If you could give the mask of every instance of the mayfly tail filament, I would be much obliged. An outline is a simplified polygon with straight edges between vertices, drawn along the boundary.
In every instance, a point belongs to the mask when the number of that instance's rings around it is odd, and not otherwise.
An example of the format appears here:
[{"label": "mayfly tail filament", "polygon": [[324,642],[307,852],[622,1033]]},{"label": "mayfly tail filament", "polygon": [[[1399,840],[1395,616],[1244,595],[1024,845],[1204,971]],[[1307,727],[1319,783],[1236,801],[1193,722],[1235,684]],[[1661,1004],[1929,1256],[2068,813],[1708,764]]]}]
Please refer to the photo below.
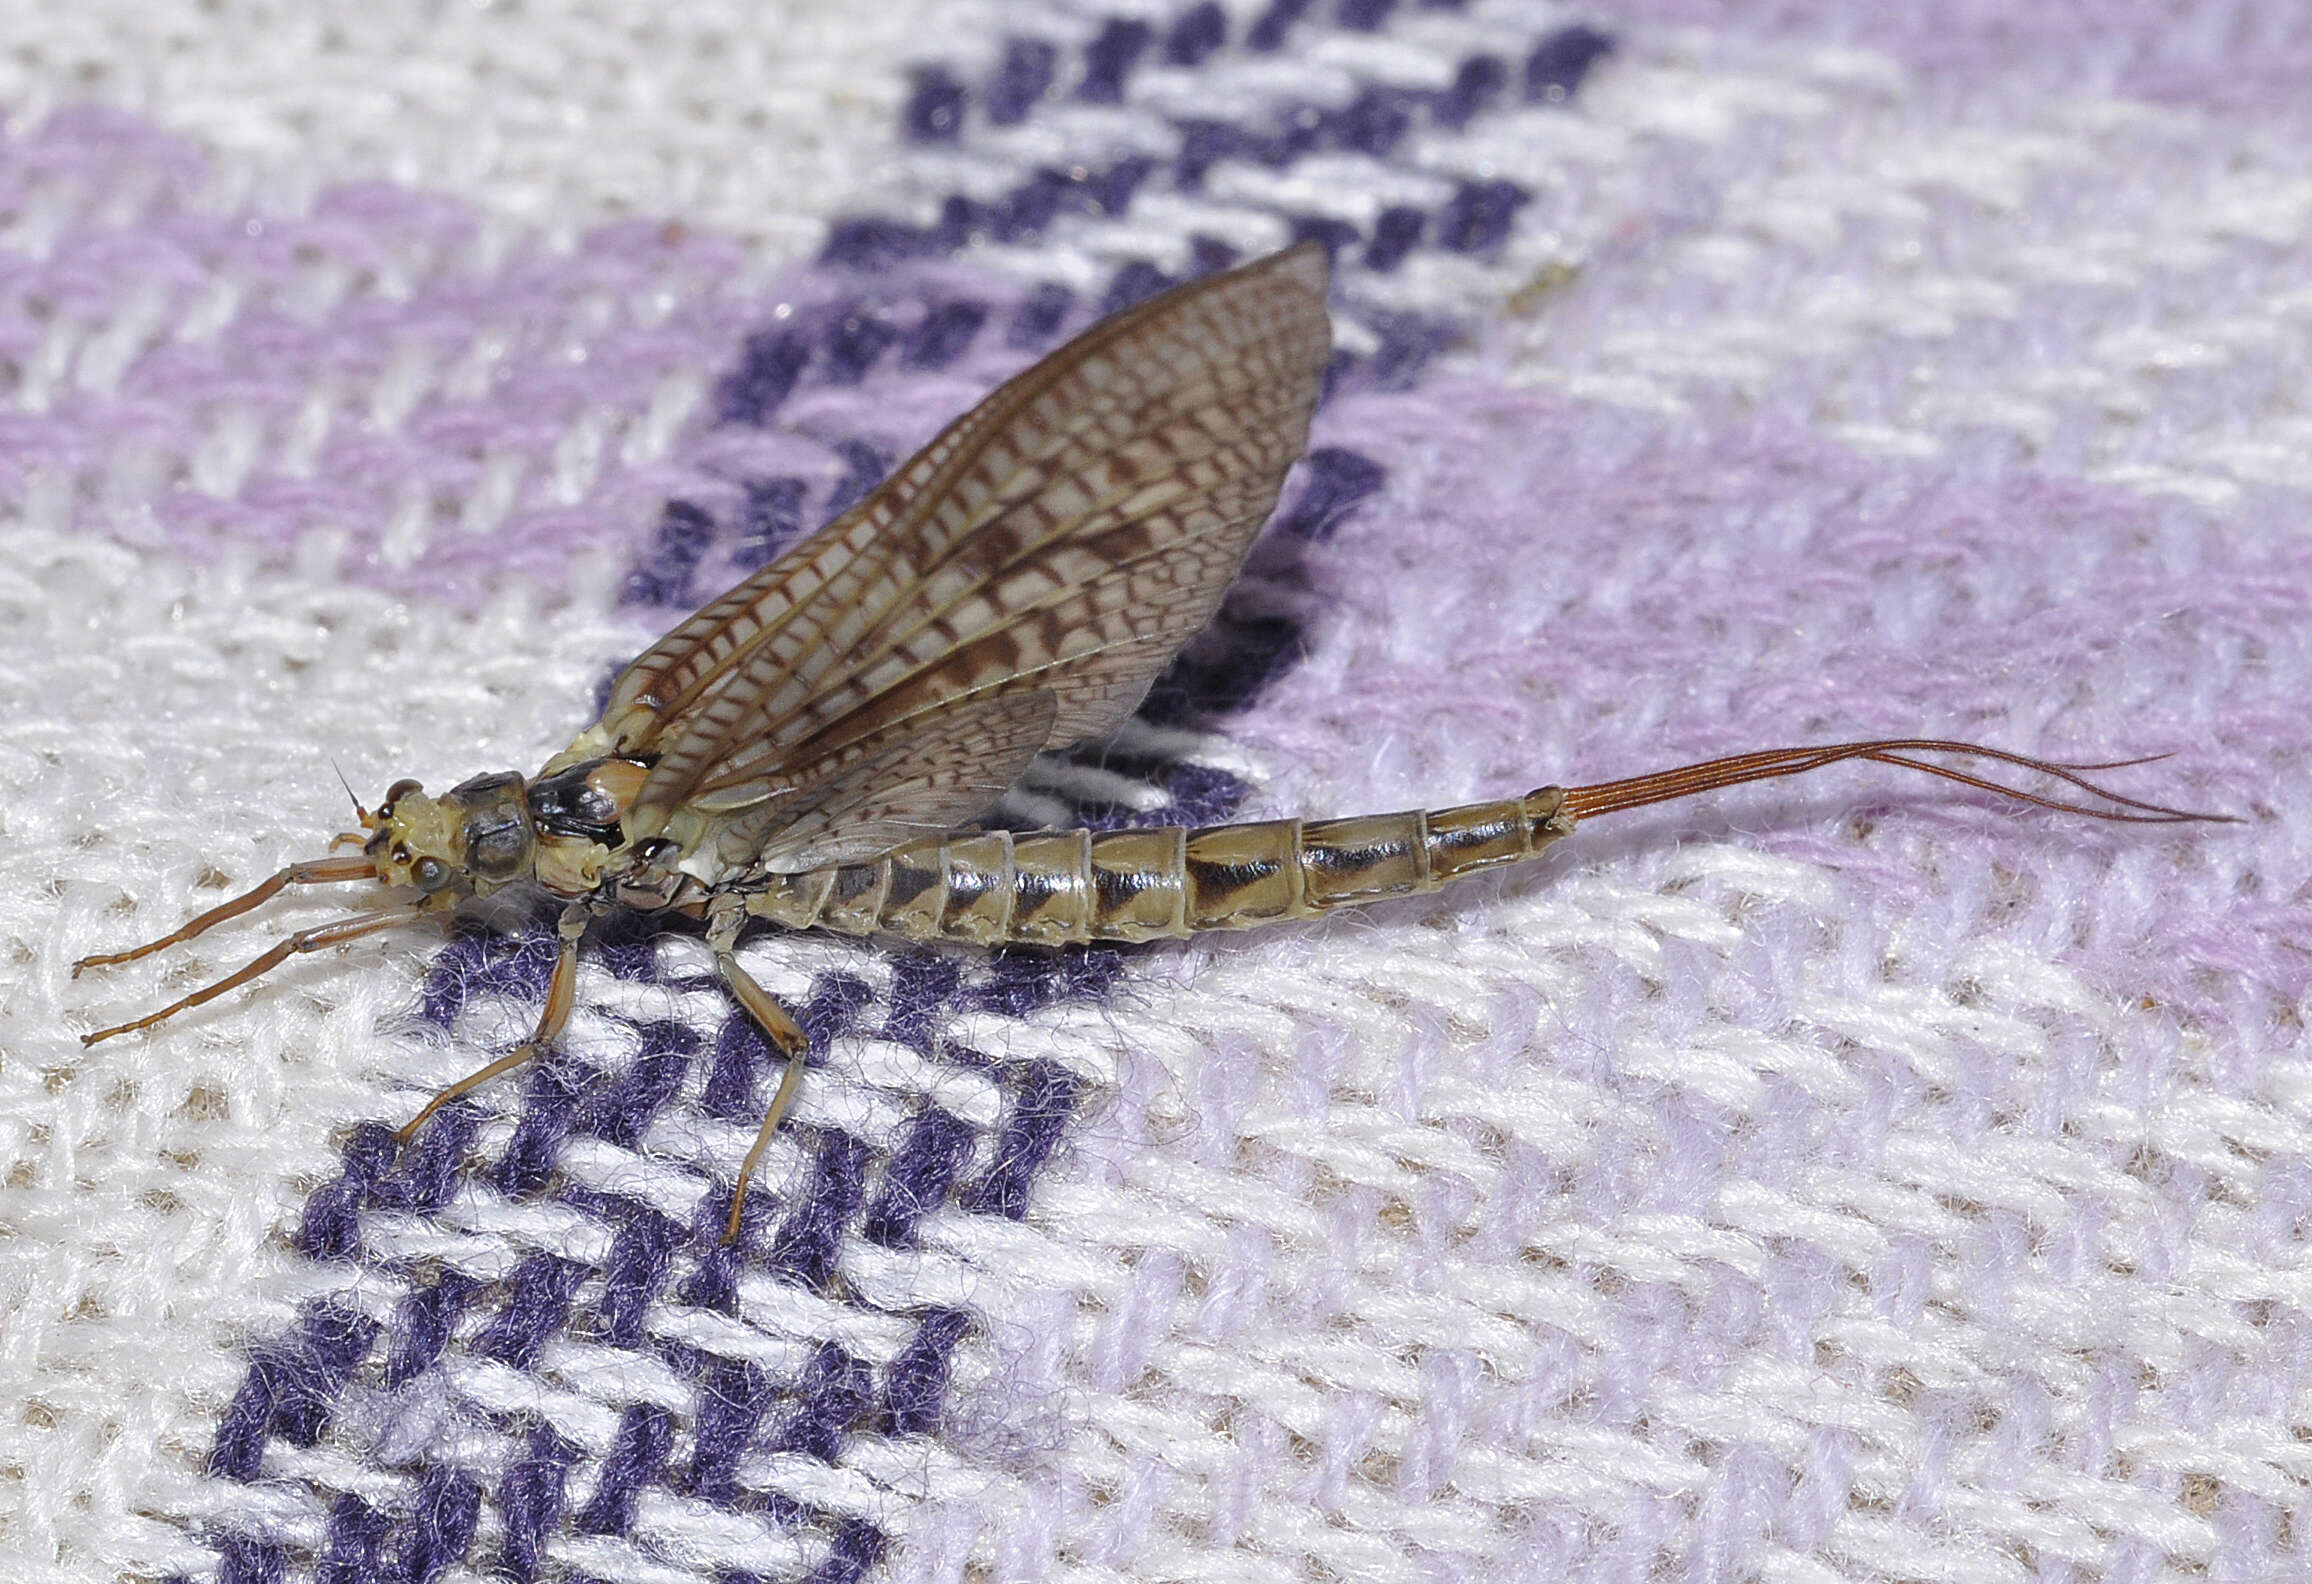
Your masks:
[{"label": "mayfly tail filament", "polygon": [[[1565,790],[1565,811],[1578,820],[1664,802],[1755,781],[1800,775],[1851,759],[1898,766],[2045,809],[2117,823],[2228,823],[2235,817],[2173,808],[2124,795],[2092,782],[2083,772],[2116,769],[2151,762],[2161,756],[2086,764],[2064,764],[1970,743],[1932,739],[1886,739],[1759,751],[1692,764],[1652,774]],[[1931,753],[1988,759],[2051,777],[2109,805],[2102,807],[2037,793],[1910,755]]]}]

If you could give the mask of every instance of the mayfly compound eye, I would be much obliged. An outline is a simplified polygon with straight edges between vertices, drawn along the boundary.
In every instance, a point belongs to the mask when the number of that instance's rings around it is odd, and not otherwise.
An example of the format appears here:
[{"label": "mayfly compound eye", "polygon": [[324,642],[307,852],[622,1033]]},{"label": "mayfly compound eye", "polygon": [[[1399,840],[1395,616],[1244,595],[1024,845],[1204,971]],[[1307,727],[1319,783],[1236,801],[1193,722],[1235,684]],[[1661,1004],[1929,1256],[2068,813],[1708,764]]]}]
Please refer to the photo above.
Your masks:
[{"label": "mayfly compound eye", "polygon": [[[620,674],[600,719],[531,778],[487,775],[453,789],[476,893],[528,879],[563,901],[560,951],[536,1032],[520,1047],[437,1095],[401,1133],[404,1139],[444,1104],[551,1046],[571,1015],[581,935],[595,916],[633,906],[702,917],[724,985],[788,1064],[734,1185],[725,1236],[738,1236],[746,1187],[802,1077],[809,1038],[734,956],[746,920],[906,939],[1055,947],[1157,939],[1314,916],[1530,859],[1590,817],[1852,760],[1902,767],[2048,808],[2122,822],[2210,819],[2106,791],[2071,767],[1960,742],[1898,739],[1760,751],[1620,781],[1449,808],[1320,821],[1017,834],[967,829],[1043,751],[1112,730],[1214,611],[1306,442],[1331,355],[1326,252],[1306,244],[1166,292],[1113,316],[1016,377],[840,518],[671,630]],[[77,965],[122,962],[197,935],[292,885],[385,877],[410,861],[395,807],[418,783],[391,786],[363,856],[298,864],[159,941]],[[149,1025],[249,981],[281,961],[418,915],[398,906],[289,938],[240,972],[151,1015],[83,1037],[88,1043]],[[2030,792],[1934,760],[1966,754],[2044,775],[2104,806]],[[428,855],[410,871],[422,892],[446,887],[452,868]]]}]

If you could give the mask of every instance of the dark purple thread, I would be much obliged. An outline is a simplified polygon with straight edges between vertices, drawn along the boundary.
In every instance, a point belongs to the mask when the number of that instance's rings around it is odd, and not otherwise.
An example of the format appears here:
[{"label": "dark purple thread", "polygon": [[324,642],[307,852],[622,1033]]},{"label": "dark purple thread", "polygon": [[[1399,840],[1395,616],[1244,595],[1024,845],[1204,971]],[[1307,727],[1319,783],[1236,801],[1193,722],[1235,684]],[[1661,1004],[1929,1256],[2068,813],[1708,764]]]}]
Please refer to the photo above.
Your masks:
[{"label": "dark purple thread", "polygon": [[1278,526],[1310,542],[1329,538],[1349,514],[1379,491],[1386,479],[1386,468],[1359,453],[1341,447],[1319,447],[1309,452],[1301,464],[1302,488]]},{"label": "dark purple thread", "polygon": [[1336,15],[1339,23],[1347,31],[1374,32],[1384,28],[1397,0],[1340,0]]},{"label": "dark purple thread", "polygon": [[433,1281],[414,1286],[397,1307],[383,1383],[390,1389],[401,1387],[431,1367],[444,1351],[456,1324],[484,1283],[446,1267],[438,1272]]},{"label": "dark purple thread", "polygon": [[1108,166],[1089,170],[1075,188],[1080,201],[1102,216],[1119,217],[1127,211],[1135,194],[1157,168],[1153,160],[1140,156],[1128,156]]},{"label": "dark purple thread", "polygon": [[674,1442],[673,1415],[665,1406],[642,1404],[627,1409],[602,1465],[595,1493],[578,1519],[577,1527],[580,1533],[622,1535],[631,1529],[634,1504],[641,1489],[657,1480]]},{"label": "dark purple thread", "polygon": [[702,1500],[725,1506],[741,1505],[742,1493],[736,1479],[738,1461],[761,1424],[776,1394],[771,1382],[758,1367],[744,1360],[710,1359],[700,1373],[694,1448],[684,1484]]},{"label": "dark purple thread", "polygon": [[1023,1018],[1044,1007],[1067,1001],[1098,999],[1110,990],[1121,972],[1125,954],[1114,946],[1090,946],[1060,950],[1011,949],[992,953],[983,972],[965,990],[963,1005],[975,1010],[992,1010],[1014,1018]]},{"label": "dark purple thread", "polygon": [[1412,385],[1423,368],[1453,344],[1459,332],[1451,322],[1415,313],[1368,313],[1368,324],[1382,336],[1382,346],[1367,358],[1358,373],[1364,382],[1383,390],[1403,390]]},{"label": "dark purple thread", "polygon": [[675,1097],[701,1040],[697,1032],[682,1024],[660,1019],[643,1026],[641,1047],[627,1069],[601,1086],[581,1104],[578,1126],[608,1142],[629,1150],[637,1148],[650,1122]]},{"label": "dark purple thread", "polygon": [[1151,687],[1140,711],[1143,718],[1162,724],[1176,724],[1235,713],[1247,706],[1265,687],[1298,663],[1302,650],[1302,626],[1296,619],[1280,615],[1240,615],[1226,607],[1206,636],[1183,651]]},{"label": "dark purple thread", "polygon": [[1152,41],[1152,30],[1146,22],[1125,18],[1111,18],[1086,48],[1086,71],[1077,96],[1086,103],[1116,103],[1122,101],[1124,81]]},{"label": "dark purple thread", "polygon": [[1029,1189],[1035,1175],[1057,1145],[1073,1112],[1078,1082],[1060,1065],[1041,1060],[1022,1063],[1013,1106],[996,1148],[994,1163],[984,1176],[965,1190],[960,1201],[966,1210],[1020,1220],[1026,1213]]},{"label": "dark purple thread", "polygon": [[1291,242],[1296,243],[1314,241],[1324,247],[1329,260],[1337,260],[1341,253],[1359,240],[1360,234],[1355,226],[1345,221],[1321,216],[1296,216],[1291,219]]},{"label": "dark purple thread", "polygon": [[210,1475],[246,1483],[256,1477],[269,1431],[273,1407],[279,1390],[280,1356],[274,1348],[260,1348],[252,1358],[249,1371],[222,1416],[207,1466]]},{"label": "dark purple thread", "polygon": [[773,1451],[800,1452],[831,1463],[840,1453],[844,1440],[865,1414],[873,1398],[870,1367],[831,1342],[823,1342],[816,1349],[797,1386],[795,1410],[773,1438]]},{"label": "dark purple thread", "polygon": [[937,304],[907,337],[899,360],[904,368],[916,371],[942,369],[966,351],[986,321],[988,310],[984,304],[959,300]]},{"label": "dark purple thread", "polygon": [[1227,33],[1227,15],[1215,0],[1204,0],[1181,14],[1167,32],[1163,53],[1166,64],[1177,67],[1195,67],[1225,42]]},{"label": "dark purple thread", "polygon": [[757,1098],[756,1076],[773,1059],[770,1044],[747,1016],[737,1015],[724,1018],[718,1029],[712,1067],[701,1100],[701,1108],[717,1119],[736,1122],[759,1120],[761,1103]]},{"label": "dark purple thread", "polygon": [[860,1233],[867,1240],[885,1248],[910,1248],[918,1222],[944,1202],[972,1152],[977,1132],[967,1123],[936,1107],[926,1110],[908,1128],[886,1166],[883,1185],[866,1214]]},{"label": "dark purple thread", "polygon": [[557,1051],[531,1064],[521,1080],[523,1099],[513,1133],[501,1157],[487,1170],[490,1179],[502,1194],[515,1198],[541,1191],[551,1182],[559,1161],[562,1145],[577,1124],[580,1098],[591,1075],[570,1057]]},{"label": "dark purple thread", "polygon": [[596,1218],[618,1225],[618,1234],[603,1269],[603,1291],[595,1316],[597,1335],[610,1346],[636,1350],[644,1345],[643,1325],[648,1309],[671,1273],[675,1252],[687,1240],[684,1227],[644,1205],[611,1196],[569,1196],[571,1203]]},{"label": "dark purple thread", "polygon": [[900,950],[891,965],[889,1004],[881,1036],[924,1054],[932,1052],[937,1014],[955,995],[962,978],[962,966],[957,957],[928,948]]},{"label": "dark purple thread", "polygon": [[846,1518],[839,1523],[827,1555],[808,1577],[805,1584],[859,1584],[881,1561],[889,1543],[884,1536],[864,1519]]},{"label": "dark purple thread", "polygon": [[1523,77],[1524,98],[1530,102],[1561,102],[1575,95],[1597,61],[1615,48],[1613,38],[1586,26],[1576,24],[1544,38],[1527,57]]},{"label": "dark purple thread", "polygon": [[1036,102],[1049,90],[1056,72],[1057,50],[1051,43],[1039,39],[1015,38],[1007,41],[1002,61],[983,94],[989,121],[996,126],[1012,126],[1026,119]]},{"label": "dark purple thread", "polygon": [[1499,58],[1489,55],[1477,55],[1464,60],[1457,70],[1453,83],[1432,100],[1431,115],[1437,124],[1449,130],[1461,131],[1499,96],[1508,79],[1508,68]]},{"label": "dark purple thread", "polygon": [[1038,233],[1056,217],[1074,194],[1077,184],[1067,175],[1047,169],[1035,172],[1027,181],[1005,193],[982,218],[982,222],[996,241],[1011,242],[1029,239]]},{"label": "dark purple thread", "polygon": [[573,1296],[587,1273],[586,1267],[542,1253],[529,1256],[507,1279],[508,1293],[503,1308],[475,1339],[471,1351],[518,1368],[527,1368],[545,1346],[564,1326]]},{"label": "dark purple thread", "polygon": [[886,1368],[884,1388],[884,1417],[889,1433],[900,1435],[929,1435],[937,1433],[947,1388],[952,1350],[971,1325],[969,1316],[963,1310],[935,1309],[925,1315],[916,1334]]},{"label": "dark purple thread", "polygon": [[1172,171],[1174,183],[1180,190],[1192,192],[1199,190],[1207,173],[1221,161],[1251,154],[1256,145],[1249,135],[1231,123],[1197,119],[1181,121],[1177,128],[1180,140]]},{"label": "dark purple thread", "polygon": [[864,498],[889,472],[891,461],[889,454],[862,439],[847,439],[837,444],[836,451],[845,463],[846,472],[831,491],[824,508],[826,520],[832,520]]},{"label": "dark purple thread", "polygon": [[460,920],[444,948],[429,963],[421,1002],[423,1019],[447,1031],[476,995],[501,996],[537,1004],[544,1000],[558,954],[558,941],[549,927],[510,935],[487,927],[477,920]]},{"label": "dark purple thread", "polygon": [[743,486],[739,536],[731,555],[740,571],[749,572],[767,563],[801,538],[803,531],[801,509],[807,487],[803,479],[792,477],[749,480]]},{"label": "dark purple thread", "polygon": [[872,273],[886,270],[908,258],[917,257],[936,250],[936,237],[902,221],[882,218],[857,218],[838,221],[830,226],[828,239],[819,256],[820,264]]},{"label": "dark purple thread", "polygon": [[1247,34],[1247,46],[1257,51],[1273,52],[1281,46],[1287,33],[1308,9],[1313,0],[1273,0],[1272,4],[1253,24]]},{"label": "dark purple thread", "polygon": [[679,499],[665,504],[652,548],[628,574],[622,597],[624,603],[688,608],[696,603],[690,592],[695,571],[715,535],[715,523],[705,509]]},{"label": "dark purple thread", "polygon": [[723,422],[763,426],[792,392],[811,357],[808,343],[792,328],[761,331],[746,338],[738,367],[723,379],[717,388],[717,417]]},{"label": "dark purple thread", "polygon": [[391,1517],[350,1492],[341,1494],[332,1505],[326,1524],[326,1543],[314,1576],[314,1584],[371,1584],[380,1577],[380,1554],[391,1527]]},{"label": "dark purple thread", "polygon": [[401,1148],[392,1130],[380,1122],[357,1124],[342,1149],[343,1169],[338,1177],[310,1196],[302,1218],[298,1241],[302,1251],[315,1260],[354,1259],[361,1251],[358,1209],[376,1185],[395,1165]]},{"label": "dark purple thread", "polygon": [[1420,97],[1408,90],[1375,86],[1365,88],[1352,102],[1334,114],[1327,129],[1340,147],[1380,158],[1389,155],[1411,126]]},{"label": "dark purple thread", "polygon": [[821,1129],[814,1140],[815,1166],[792,1211],[774,1237],[764,1262],[771,1271],[815,1291],[825,1291],[833,1281],[843,1231],[862,1203],[869,1150],[863,1141],[835,1130]]},{"label": "dark purple thread", "polygon": [[1016,314],[1006,336],[1006,344],[1016,349],[1038,350],[1055,339],[1073,301],[1073,295],[1066,287],[1047,282],[1038,285],[1029,295]]},{"label": "dark purple thread", "polygon": [[333,1302],[323,1301],[310,1306],[301,1317],[295,1337],[256,1350],[247,1376],[223,1415],[208,1466],[213,1475],[246,1483],[257,1478],[268,1437],[277,1434],[299,1446],[312,1446],[326,1426],[331,1409],[378,1336],[378,1324]]},{"label": "dark purple thread", "polygon": [[1135,260],[1122,266],[1113,277],[1100,305],[1099,316],[1104,318],[1154,296],[1179,283],[1176,279],[1144,261]]},{"label": "dark purple thread", "polygon": [[504,1534],[498,1564],[499,1571],[522,1584],[537,1579],[544,1560],[546,1541],[560,1519],[565,1500],[568,1472],[582,1454],[547,1426],[540,1425],[532,1430],[526,1455],[509,1470],[498,1490],[498,1511]]},{"label": "dark purple thread", "polygon": [[[1149,815],[1165,824],[1201,825],[1220,822],[1235,814],[1242,806],[1251,790],[1247,783],[1220,768],[1185,762],[1169,768],[1161,783],[1170,801]],[[1115,973],[1121,971],[1122,955],[1116,953]]]},{"label": "dark purple thread", "polygon": [[854,386],[860,383],[879,358],[899,336],[897,328],[880,318],[864,311],[847,314],[837,320],[828,335],[823,368],[827,383],[839,386]]},{"label": "dark purple thread", "polygon": [[284,1549],[277,1543],[242,1535],[226,1534],[215,1542],[222,1558],[217,1584],[281,1584],[285,1577],[286,1557]]},{"label": "dark purple thread", "polygon": [[679,1292],[680,1300],[687,1305],[728,1315],[736,1313],[737,1279],[748,1253],[748,1233],[776,1208],[767,1203],[769,1195],[751,1194],[740,1239],[727,1244],[721,1241],[730,1213],[730,1188],[726,1186],[703,1202],[692,1231],[692,1242],[705,1246],[705,1254]]},{"label": "dark purple thread", "polygon": [[1278,168],[1286,167],[1306,155],[1330,145],[1329,129],[1330,117],[1323,107],[1313,104],[1305,104],[1289,112],[1265,140],[1255,146],[1255,156]]},{"label": "dark purple thread", "polygon": [[912,89],[902,115],[908,138],[921,143],[953,142],[960,136],[968,97],[964,86],[944,66],[932,65],[915,70]]},{"label": "dark purple thread", "polygon": [[1376,217],[1373,235],[1365,250],[1362,261],[1365,267],[1377,273],[1388,273],[1395,270],[1419,243],[1426,228],[1427,217],[1421,210],[1408,206],[1390,206]]},{"label": "dark purple thread", "polygon": [[1516,212],[1529,198],[1517,184],[1502,180],[1462,183],[1438,220],[1438,245],[1457,253],[1482,253],[1495,247],[1507,236]]},{"label": "dark purple thread", "polygon": [[480,1482],[469,1472],[446,1464],[428,1468],[421,1479],[410,1527],[404,1530],[399,1553],[387,1576],[411,1584],[426,1584],[467,1558],[479,1522]]},{"label": "dark purple thread", "polygon": [[853,1027],[862,1013],[874,1003],[874,989],[866,980],[856,975],[836,972],[815,977],[803,1002],[794,1012],[814,1048],[820,1047]]},{"label": "dark purple thread", "polygon": [[272,1415],[273,1432],[299,1446],[314,1445],[325,1428],[337,1399],[378,1338],[380,1328],[374,1320],[329,1300],[311,1306],[302,1319],[302,1347],[287,1357]]}]

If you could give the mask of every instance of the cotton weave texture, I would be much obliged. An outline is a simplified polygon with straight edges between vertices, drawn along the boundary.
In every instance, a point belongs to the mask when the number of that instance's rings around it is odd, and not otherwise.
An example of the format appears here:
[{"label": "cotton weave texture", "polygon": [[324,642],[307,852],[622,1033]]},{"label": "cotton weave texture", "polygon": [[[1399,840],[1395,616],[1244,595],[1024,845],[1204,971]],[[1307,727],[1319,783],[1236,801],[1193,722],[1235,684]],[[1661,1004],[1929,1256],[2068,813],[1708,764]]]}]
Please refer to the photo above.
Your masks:
[{"label": "cotton weave texture", "polygon": [[[1650,0],[1606,12],[1486,0],[596,5],[15,0],[0,38],[0,1579],[163,1581],[1360,1581],[2258,1581],[2312,1575],[2312,1074],[2304,1062],[2312,945],[2312,116],[2312,19],[2281,2],[1929,7]],[[1782,744],[1930,734],[2083,762],[2170,756],[2104,778],[2237,825],[2098,825],[1868,765],[1597,821],[1529,869],[1320,924],[1145,949],[994,955],[762,932],[741,958],[810,1031],[813,1069],[731,1248],[717,1237],[774,1073],[693,930],[608,926],[589,943],[568,1038],[394,1148],[392,1130],[535,1023],[554,946],[537,915],[413,929],[307,957],[146,1035],[80,1047],[350,904],[303,894],[155,960],[70,976],[324,847],[388,782],[538,768],[656,632],[852,502],[1001,378],[1161,286],[1313,236],[1334,250],[1336,361],[1307,458],[1222,614],[1113,740],[1043,761],[993,817],[1016,826],[1333,816],[1497,798]]]}]

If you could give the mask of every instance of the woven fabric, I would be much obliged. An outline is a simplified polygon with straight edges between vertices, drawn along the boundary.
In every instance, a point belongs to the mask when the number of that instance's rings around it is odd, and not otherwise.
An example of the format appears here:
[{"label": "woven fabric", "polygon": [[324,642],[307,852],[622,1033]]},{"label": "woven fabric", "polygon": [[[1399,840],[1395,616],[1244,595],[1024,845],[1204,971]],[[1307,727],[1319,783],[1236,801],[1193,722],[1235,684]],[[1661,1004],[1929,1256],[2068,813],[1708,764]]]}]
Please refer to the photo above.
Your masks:
[{"label": "woven fabric", "polygon": [[[357,15],[29,0],[0,32],[0,1577],[259,1581],[610,1580],[2262,1580],[2306,1571],[2312,847],[2301,816],[2312,659],[2306,396],[2312,133],[2292,101],[2312,32],[2288,6],[1945,8],[1318,3],[1023,6],[362,7]],[[519,1040],[543,999],[551,934],[522,913],[318,953],[150,1033],[81,1050],[73,1035],[152,1009],[344,905],[306,894],[152,961],[72,979],[71,960],[148,938],[328,841],[355,792],[542,763],[657,629],[850,503],[1001,376],[1160,285],[1307,235],[1335,249],[1339,359],[1308,458],[1228,605],[1115,740],[1040,763],[996,818],[1120,825],[1437,806],[1788,742],[1931,733],[2076,760],[2171,755],[2109,778],[2241,825],[2096,826],[1866,766],[1597,822],[1532,869],[1315,925],[1147,950],[995,955],[762,933],[741,954],[813,1036],[813,1072],[731,1248],[717,1241],[770,1074],[694,932],[624,924],[591,941],[563,1046],[393,1146],[424,1097]]]}]

